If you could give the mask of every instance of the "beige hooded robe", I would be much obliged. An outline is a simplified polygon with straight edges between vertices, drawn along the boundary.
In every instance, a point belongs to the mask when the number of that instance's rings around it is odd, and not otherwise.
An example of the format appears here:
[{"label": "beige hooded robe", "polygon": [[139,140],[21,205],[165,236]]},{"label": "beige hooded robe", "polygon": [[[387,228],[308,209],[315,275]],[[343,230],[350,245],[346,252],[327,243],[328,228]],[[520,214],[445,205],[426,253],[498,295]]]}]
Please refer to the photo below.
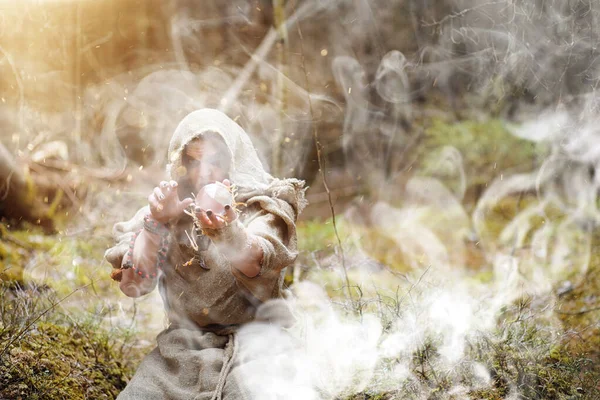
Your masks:
[{"label": "beige hooded robe", "polygon": [[[280,308],[272,306],[280,296],[285,268],[296,260],[297,250],[295,223],[298,215],[305,206],[304,182],[296,179],[279,180],[266,173],[249,138],[242,128],[219,110],[203,109],[189,114],[178,126],[170,143],[168,172],[174,180],[180,181],[182,151],[187,143],[206,132],[215,132],[221,136],[229,149],[231,160],[229,179],[237,188],[236,202],[243,203],[239,219],[224,229],[223,236],[234,238],[233,233],[242,226],[250,233],[258,236],[264,255],[260,275],[250,278],[235,270],[207,237],[200,235],[195,237],[200,249],[194,250],[185,232],[194,233],[192,219],[185,216],[171,229],[171,240],[167,264],[159,275],[159,287],[171,326],[157,336],[157,347],[144,359],[132,380],[118,399],[247,399],[248,395],[236,371],[241,367],[241,360],[236,359],[236,331],[240,325],[257,319],[277,321]],[[143,225],[143,216],[150,211],[145,206],[129,221],[115,224],[113,231],[117,244],[106,252],[105,257],[116,268],[120,267],[130,239]],[[195,260],[190,266],[182,265],[191,259]]]}]

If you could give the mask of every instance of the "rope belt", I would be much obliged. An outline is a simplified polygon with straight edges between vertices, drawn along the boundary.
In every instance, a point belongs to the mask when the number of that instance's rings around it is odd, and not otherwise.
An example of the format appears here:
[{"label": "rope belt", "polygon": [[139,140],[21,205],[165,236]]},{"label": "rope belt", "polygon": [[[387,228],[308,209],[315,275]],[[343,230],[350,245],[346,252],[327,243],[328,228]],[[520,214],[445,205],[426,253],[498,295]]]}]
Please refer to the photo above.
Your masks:
[{"label": "rope belt", "polygon": [[229,336],[229,340],[224,350],[224,363],[221,371],[219,377],[217,386],[211,400],[221,400],[222,398],[225,383],[228,375],[231,370],[238,348],[236,335],[237,334],[233,333],[228,335]]}]

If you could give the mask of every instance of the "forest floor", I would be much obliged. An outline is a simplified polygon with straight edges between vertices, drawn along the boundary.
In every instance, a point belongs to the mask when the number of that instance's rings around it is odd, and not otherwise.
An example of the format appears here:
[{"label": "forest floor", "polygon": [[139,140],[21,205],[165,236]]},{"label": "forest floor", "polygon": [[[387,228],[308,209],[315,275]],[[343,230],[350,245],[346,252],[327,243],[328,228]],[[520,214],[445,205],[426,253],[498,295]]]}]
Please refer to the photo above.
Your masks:
[{"label": "forest floor", "polygon": [[[431,331],[398,362],[399,354],[379,361],[378,372],[397,362],[407,367],[410,379],[345,388],[335,396],[356,399],[454,398],[493,399],[516,398],[562,399],[600,399],[600,233],[595,226],[585,228],[589,251],[587,259],[579,254],[581,235],[569,235],[573,257],[563,255],[564,267],[530,258],[535,235],[545,223],[559,230],[568,215],[532,193],[509,194],[485,210],[483,221],[476,220],[480,196],[498,176],[531,171],[550,150],[510,136],[501,120],[455,122],[438,119],[427,124],[410,177],[434,178],[450,189],[443,203],[396,200],[382,202],[375,192],[336,206],[337,218],[303,219],[299,222],[300,255],[295,266],[288,271],[287,285],[308,281],[319,284],[335,303],[345,304],[338,311],[357,315],[376,314],[383,325],[383,334],[399,332],[397,323],[409,314],[405,296],[426,300],[430,284],[426,274],[442,260],[469,294],[494,290],[503,278],[493,255],[508,247],[502,234],[521,213],[538,205],[543,212],[532,214],[522,237],[510,254],[529,263],[517,272],[521,291],[512,291],[495,313],[492,326],[473,328],[466,336],[461,359],[486,367],[485,383],[474,384],[474,374],[455,367],[451,372],[443,360],[444,332]],[[0,398],[18,399],[113,398],[123,389],[143,356],[154,346],[154,338],[166,325],[162,305],[157,292],[138,300],[127,299],[109,277],[110,266],[103,258],[104,251],[112,245],[111,224],[144,204],[141,190],[127,192],[125,185],[122,189],[128,199],[140,199],[95,223],[65,216],[57,222],[59,234],[46,235],[34,226],[22,225],[16,229],[3,223],[0,235]],[[410,235],[426,234],[443,244],[442,258],[425,253],[423,261],[400,230]],[[466,177],[439,163],[450,145],[461,154]],[[106,212],[120,205],[118,197],[107,196],[104,205]],[[540,275],[546,279],[543,289],[526,290]],[[472,237],[471,226],[478,224],[478,237]],[[327,216],[328,202],[320,203],[322,213]],[[585,268],[574,268],[581,259],[585,259]],[[458,198],[456,204],[448,204],[448,198]],[[410,225],[407,215],[419,220]],[[344,289],[347,275],[351,290]],[[426,253],[433,248],[423,247],[420,251]],[[380,295],[395,292],[397,297]]]}]

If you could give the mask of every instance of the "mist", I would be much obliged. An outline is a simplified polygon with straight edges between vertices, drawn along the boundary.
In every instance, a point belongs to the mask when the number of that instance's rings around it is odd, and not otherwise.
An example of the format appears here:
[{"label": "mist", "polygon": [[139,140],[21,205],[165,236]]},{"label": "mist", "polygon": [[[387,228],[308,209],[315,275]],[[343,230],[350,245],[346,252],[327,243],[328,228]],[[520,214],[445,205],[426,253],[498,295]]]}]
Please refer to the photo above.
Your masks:
[{"label": "mist", "polygon": [[[594,398],[598,393],[598,354],[593,345],[599,334],[596,282],[600,140],[597,89],[600,4],[581,0],[556,1],[387,0],[290,1],[280,10],[270,1],[115,1],[6,1],[0,2],[0,140],[33,182],[56,182],[45,200],[62,219],[55,234],[64,239],[102,237],[107,248],[113,223],[129,219],[145,202],[153,187],[166,176],[167,150],[172,131],[189,112],[206,107],[221,109],[248,132],[266,170],[277,177],[297,177],[307,181],[309,205],[299,221],[300,255],[286,275],[286,298],[276,305],[290,309],[297,322],[285,330],[257,320],[239,331],[240,357],[255,364],[241,376],[256,399],[335,399],[384,398],[388,399],[555,398]],[[103,328],[128,325],[141,336],[133,346],[146,347],[167,324],[158,292],[133,302],[121,295],[109,281],[109,264],[91,256],[79,262],[68,249],[52,253],[51,260],[34,251],[23,267],[25,280],[79,290],[60,307],[69,315],[99,314]],[[4,224],[19,226],[4,214]],[[91,282],[99,288],[76,289]],[[82,273],[81,263],[92,266]]]}]

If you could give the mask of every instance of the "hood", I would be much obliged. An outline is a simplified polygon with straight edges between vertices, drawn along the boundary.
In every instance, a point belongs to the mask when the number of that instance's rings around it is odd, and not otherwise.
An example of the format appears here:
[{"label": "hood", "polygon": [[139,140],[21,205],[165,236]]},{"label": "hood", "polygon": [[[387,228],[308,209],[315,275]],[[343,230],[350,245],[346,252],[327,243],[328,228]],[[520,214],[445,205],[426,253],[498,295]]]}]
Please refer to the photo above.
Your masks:
[{"label": "hood", "polygon": [[254,147],[247,133],[235,122],[225,114],[215,109],[201,109],[188,114],[177,127],[170,142],[169,149],[169,163],[166,170],[173,181],[181,178],[182,155],[185,145],[195,138],[202,136],[205,132],[213,132],[220,135],[229,149],[231,160],[229,172],[229,179],[234,183],[259,188],[265,188],[273,181],[273,177],[265,171]]}]

